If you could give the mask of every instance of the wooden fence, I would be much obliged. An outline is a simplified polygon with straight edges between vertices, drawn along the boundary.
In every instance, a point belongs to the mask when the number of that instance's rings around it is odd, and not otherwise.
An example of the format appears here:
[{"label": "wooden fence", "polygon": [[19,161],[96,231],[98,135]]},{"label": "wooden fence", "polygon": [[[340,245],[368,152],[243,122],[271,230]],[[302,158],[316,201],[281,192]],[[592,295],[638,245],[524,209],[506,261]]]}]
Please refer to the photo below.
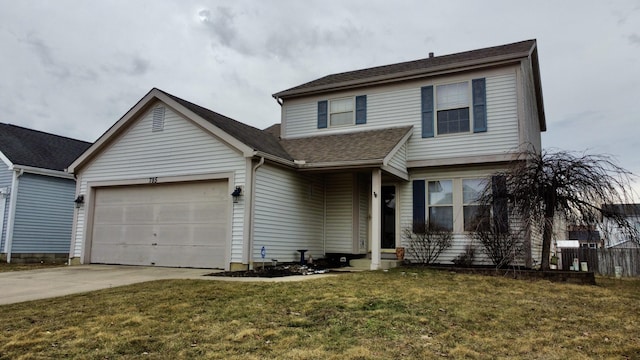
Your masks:
[{"label": "wooden fence", "polygon": [[563,248],[561,251],[561,269],[568,271],[573,264],[573,259],[576,258],[581,262],[587,262],[588,270],[604,276],[615,276],[616,267],[620,267],[622,277],[640,277],[640,249],[598,249],[576,248]]}]

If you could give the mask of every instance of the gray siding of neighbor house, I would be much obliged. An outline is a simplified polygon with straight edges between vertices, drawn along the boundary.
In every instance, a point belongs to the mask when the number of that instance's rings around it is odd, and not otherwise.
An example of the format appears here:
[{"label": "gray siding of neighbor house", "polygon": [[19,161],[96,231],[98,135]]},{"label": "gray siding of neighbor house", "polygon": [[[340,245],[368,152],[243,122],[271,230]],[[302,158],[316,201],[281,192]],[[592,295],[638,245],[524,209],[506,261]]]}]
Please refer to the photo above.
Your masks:
[{"label": "gray siding of neighbor house", "polygon": [[19,183],[13,232],[12,253],[68,253],[72,231],[72,223],[74,207],[75,182],[72,180],[25,173],[20,178]]},{"label": "gray siding of neighbor house", "polygon": [[[5,205],[4,209],[0,207],[0,211],[3,215],[2,220],[2,231],[0,234],[0,252],[4,252],[8,215],[9,211],[10,197],[5,198]],[[12,183],[12,178],[13,172],[7,168],[3,165],[0,170],[0,188],[10,188]],[[0,206],[2,203],[1,198],[0,200]]]},{"label": "gray siding of neighbor house", "polygon": [[255,207],[254,216],[254,239],[252,251],[254,261],[261,262],[261,249],[264,245],[266,251],[265,260],[269,262],[273,259],[280,261],[294,261],[299,259],[298,249],[304,249],[308,250],[307,254],[317,258],[324,254],[324,185],[322,177],[299,174],[289,170],[266,164],[256,171]]}]

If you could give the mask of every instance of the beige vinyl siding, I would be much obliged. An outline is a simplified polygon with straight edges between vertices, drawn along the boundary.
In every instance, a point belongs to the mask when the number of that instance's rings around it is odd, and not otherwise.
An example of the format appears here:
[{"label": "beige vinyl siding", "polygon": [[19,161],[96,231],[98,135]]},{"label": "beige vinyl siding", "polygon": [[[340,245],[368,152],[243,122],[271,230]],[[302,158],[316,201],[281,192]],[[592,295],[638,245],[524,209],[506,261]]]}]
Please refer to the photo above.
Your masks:
[{"label": "beige vinyl siding", "polygon": [[522,100],[524,115],[521,120],[523,133],[522,136],[522,142],[526,144],[530,144],[534,146],[536,150],[541,151],[541,146],[540,125],[538,115],[538,111],[535,92],[535,88],[533,76],[533,72],[531,66],[531,61],[527,59],[528,60],[523,61],[521,67],[521,86],[523,95]]},{"label": "beige vinyl siding", "polygon": [[[346,93],[331,94],[305,99],[299,99],[287,102],[283,106],[284,137],[289,138],[377,129],[393,126],[414,125],[413,134],[407,144],[407,161],[432,160],[457,157],[501,154],[516,150],[521,141],[518,120],[517,68],[511,67],[498,72],[484,73],[476,73],[448,78],[439,78],[429,81],[413,82],[400,86],[381,87]],[[487,122],[488,132],[441,135],[431,138],[422,138],[420,91],[422,86],[442,84],[459,81],[467,81],[482,77],[486,77]],[[367,124],[323,129],[317,129],[317,101],[345,96],[363,95],[367,94]]]},{"label": "beige vinyl siding", "polygon": [[255,207],[254,214],[254,238],[252,252],[254,262],[261,262],[261,248],[265,245],[266,255],[265,260],[269,262],[273,259],[290,262],[298,260],[300,256],[296,250],[301,249],[308,250],[307,254],[319,259],[324,253],[323,233],[324,227],[323,215],[324,205],[324,185],[321,177],[303,175],[275,166],[265,164],[256,171]]},{"label": "beige vinyl siding", "polygon": [[358,196],[359,207],[358,218],[358,228],[359,234],[358,253],[366,253],[368,249],[369,217],[369,205],[370,201],[369,197],[371,178],[362,174],[358,176],[359,187]]},{"label": "beige vinyl siding", "polygon": [[421,125],[415,125],[413,137],[409,140],[408,160],[426,160],[457,157],[500,154],[516,150],[520,142],[519,137],[516,83],[516,72],[513,73],[486,78],[487,124],[487,132],[477,133],[453,134],[424,139],[421,138]]},{"label": "beige vinyl siding", "polygon": [[325,180],[326,188],[326,208],[325,249],[326,253],[352,253],[353,251],[353,199],[354,185],[353,174],[349,173],[344,173],[340,174],[333,174],[327,175]]},{"label": "beige vinyl siding", "polygon": [[[152,131],[152,109],[135,122],[123,135],[81,171],[78,193],[87,195],[87,182],[140,179],[146,179],[152,177],[164,177],[233,172],[232,185],[245,185],[245,160],[242,155],[230,148],[224,143],[174,112],[167,106],[165,116],[164,131]],[[231,262],[242,262],[242,253],[244,201],[233,205]],[[73,257],[80,257],[82,252],[83,234],[88,206],[84,206],[78,214],[75,232],[75,245],[73,249]]]},{"label": "beige vinyl siding", "polygon": [[406,165],[407,157],[407,147],[406,143],[401,146],[401,147],[396,153],[390,160],[388,165],[402,172],[406,173],[407,169]]}]

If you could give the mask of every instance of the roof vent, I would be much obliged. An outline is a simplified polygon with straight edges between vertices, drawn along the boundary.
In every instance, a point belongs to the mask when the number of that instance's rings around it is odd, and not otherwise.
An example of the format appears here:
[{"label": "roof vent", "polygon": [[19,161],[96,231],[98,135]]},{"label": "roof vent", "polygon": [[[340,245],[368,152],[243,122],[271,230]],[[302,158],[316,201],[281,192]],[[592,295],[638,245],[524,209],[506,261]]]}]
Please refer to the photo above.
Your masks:
[{"label": "roof vent", "polygon": [[165,107],[157,107],[153,109],[152,130],[154,132],[161,131],[164,129],[165,111]]},{"label": "roof vent", "polygon": [[434,53],[433,52],[429,52],[429,58],[433,58],[434,57]]}]

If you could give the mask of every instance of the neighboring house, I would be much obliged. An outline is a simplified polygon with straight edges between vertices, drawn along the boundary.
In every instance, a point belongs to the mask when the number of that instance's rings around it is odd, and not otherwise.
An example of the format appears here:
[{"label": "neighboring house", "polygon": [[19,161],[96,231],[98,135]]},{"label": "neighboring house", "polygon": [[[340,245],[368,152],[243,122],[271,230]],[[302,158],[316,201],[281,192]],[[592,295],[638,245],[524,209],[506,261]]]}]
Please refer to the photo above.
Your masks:
[{"label": "neighboring house", "polygon": [[[455,234],[454,245],[440,257],[440,263],[450,263],[469,246],[469,220],[477,207],[473,198],[494,172],[515,159],[523,144],[540,149],[540,133],[546,129],[535,39],[512,44],[331,75],[272,95],[282,107],[281,123],[262,131],[231,119],[154,88],[67,169],[78,177],[76,196],[84,196],[85,203],[78,209],[71,249],[72,263],[107,263],[240,269],[265,260],[296,261],[302,248],[315,258],[336,254],[371,258],[371,269],[381,268],[397,247],[406,245],[401,236],[402,229],[426,222],[451,229]],[[525,239],[526,253],[521,262],[529,266],[540,261],[540,235]]]},{"label": "neighboring house", "polygon": [[0,261],[14,262],[67,261],[74,211],[75,180],[72,175],[64,171],[66,167],[91,145],[89,143],[0,122],[0,158],[2,162],[0,168],[0,211],[3,215],[0,224]]},{"label": "neighboring house", "polygon": [[[640,233],[640,204],[608,204],[603,206],[604,214],[608,212],[623,215],[626,220],[633,225],[634,225],[636,233],[632,234],[626,233],[620,229],[610,217],[605,217],[603,226],[608,227],[607,236],[605,240],[605,248],[640,248],[640,245],[637,238]],[[637,239],[633,239],[633,234]]]}]

